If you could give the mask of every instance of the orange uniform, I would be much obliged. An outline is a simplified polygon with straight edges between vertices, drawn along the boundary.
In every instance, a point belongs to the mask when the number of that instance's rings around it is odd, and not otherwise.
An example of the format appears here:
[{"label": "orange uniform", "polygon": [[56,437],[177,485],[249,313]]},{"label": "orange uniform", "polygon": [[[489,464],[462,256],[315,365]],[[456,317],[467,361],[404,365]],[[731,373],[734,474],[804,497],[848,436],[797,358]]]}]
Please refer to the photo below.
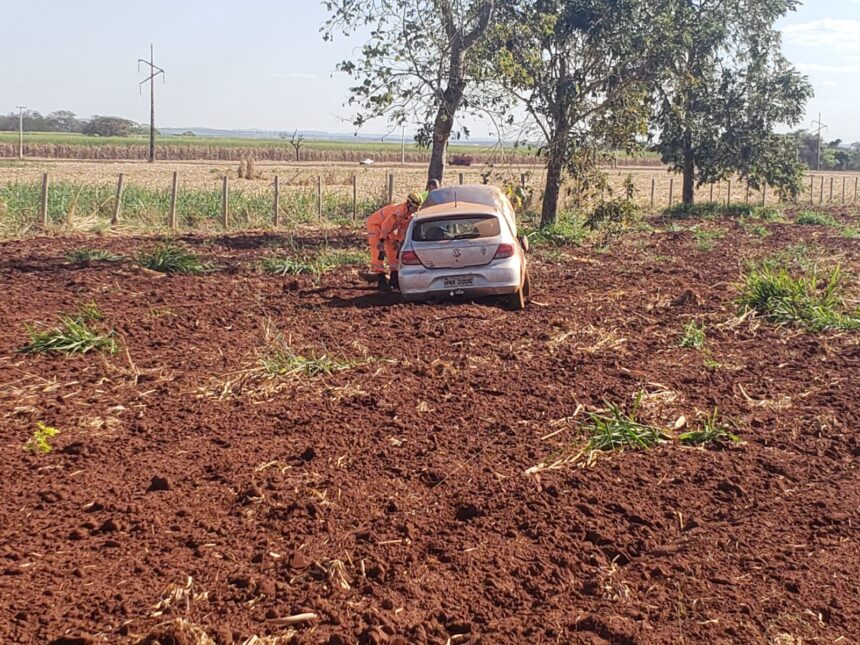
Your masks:
[{"label": "orange uniform", "polygon": [[408,201],[390,210],[384,220],[380,232],[380,236],[384,246],[385,253],[391,271],[399,271],[399,252],[405,239],[406,231],[414,213],[409,211],[408,206]]},{"label": "orange uniform", "polygon": [[[366,224],[367,228],[368,242],[371,258],[371,269],[374,273],[385,274],[385,261],[379,257],[384,246],[384,238],[382,234],[383,228],[388,219],[393,216],[400,217],[401,210],[404,214],[407,210],[406,203],[402,204],[392,204],[381,209],[372,214],[367,220]],[[386,257],[391,265],[392,259],[396,262],[396,254],[389,255],[386,248]]]}]

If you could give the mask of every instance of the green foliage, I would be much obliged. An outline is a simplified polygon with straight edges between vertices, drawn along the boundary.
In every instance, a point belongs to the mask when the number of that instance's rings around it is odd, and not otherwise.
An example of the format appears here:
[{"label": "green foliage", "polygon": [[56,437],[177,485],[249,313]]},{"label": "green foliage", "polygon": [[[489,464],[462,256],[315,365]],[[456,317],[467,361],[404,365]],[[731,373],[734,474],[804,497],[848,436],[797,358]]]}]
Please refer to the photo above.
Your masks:
[{"label": "green foliage", "polygon": [[86,265],[95,262],[103,261],[106,262],[114,262],[122,259],[122,256],[113,253],[103,249],[93,249],[84,247],[75,249],[71,251],[64,256],[69,263]]},{"label": "green foliage", "polygon": [[[843,140],[838,139],[831,141],[821,141],[820,166],[821,170],[855,171],[860,169],[860,142],[856,142],[848,146],[843,145]],[[801,129],[789,135],[799,148],[801,161],[809,168],[816,170],[819,166],[818,137],[814,134]]]},{"label": "green foliage", "polygon": [[535,248],[550,247],[580,246],[588,234],[581,222],[574,215],[566,215],[558,218],[553,224],[540,227],[527,234],[531,246]]},{"label": "green foliage", "polygon": [[680,172],[692,172],[692,181],[700,186],[738,175],[755,189],[767,185],[777,188],[784,197],[795,197],[801,189],[802,169],[796,144],[788,137],[776,133],[776,128],[783,123],[795,124],[803,118],[806,101],[812,96],[812,86],[783,56],[776,22],[795,7],[793,0],[766,0],[752,4],[739,0],[730,0],[716,4],[679,3],[674,19],[681,45],[672,62],[663,68],[665,77],[660,85],[662,95],[655,122],[660,138],[658,146],[664,161]]},{"label": "green foliage", "polygon": [[585,227],[593,230],[608,225],[614,225],[627,226],[641,219],[641,211],[636,203],[625,199],[614,199],[609,201],[603,201],[597,204],[585,222]]},{"label": "green foliage", "polygon": [[679,204],[663,211],[665,216],[677,219],[713,219],[722,217],[735,218],[757,218],[767,221],[772,221],[780,219],[782,215],[778,208],[771,206],[757,206],[739,203],[725,204],[714,202],[702,202],[689,204]]},{"label": "green foliage", "polygon": [[24,445],[25,450],[35,453],[46,454],[52,451],[52,446],[49,440],[59,434],[59,429],[47,425],[41,422],[37,422],[36,427],[31,437]]},{"label": "green foliage", "polygon": [[737,435],[732,433],[728,425],[722,422],[719,417],[719,413],[716,407],[712,414],[706,416],[699,426],[695,429],[680,435],[679,440],[683,445],[692,446],[709,446],[722,447],[728,442],[736,444],[741,441]]},{"label": "green foliage", "polygon": [[715,246],[714,240],[725,237],[725,231],[717,231],[711,230],[699,229],[694,232],[694,238],[696,242],[697,249],[703,252],[707,252],[713,250]]},{"label": "green foliage", "polygon": [[843,295],[844,285],[844,275],[838,266],[822,277],[815,266],[798,270],[799,275],[793,275],[786,264],[773,260],[768,260],[750,269],[743,277],[742,290],[737,302],[743,310],[753,310],[775,324],[796,324],[812,332],[828,330],[860,330],[860,311],[847,312]]},{"label": "green foliage", "polygon": [[706,341],[706,329],[704,324],[698,325],[695,321],[691,321],[684,327],[684,331],[679,344],[683,348],[691,348],[700,350],[704,348]]},{"label": "green foliage", "polygon": [[619,405],[606,402],[607,410],[602,413],[589,413],[589,419],[585,426],[589,438],[586,447],[586,452],[622,450],[626,448],[637,449],[647,449],[663,441],[667,438],[664,431],[640,422],[637,417],[641,404],[643,393],[639,393],[636,398],[632,409],[628,412],[623,411]]},{"label": "green foliage", "polygon": [[357,265],[363,264],[367,259],[362,251],[352,250],[325,249],[315,254],[301,254],[297,256],[278,254],[270,255],[261,260],[261,269],[266,273],[283,276],[290,275],[320,275],[344,266]]},{"label": "green foliage", "polygon": [[843,238],[850,239],[856,239],[860,238],[860,228],[856,227],[844,227],[841,234]]},{"label": "green foliage", "polygon": [[102,319],[102,314],[95,305],[87,305],[74,315],[60,315],[60,326],[48,329],[40,328],[34,325],[27,325],[26,329],[30,342],[18,351],[25,354],[42,353],[86,354],[91,351],[106,351],[113,354],[117,348],[112,332],[102,333],[89,327],[91,323]]},{"label": "green foliage", "polygon": [[289,345],[285,344],[261,359],[260,363],[264,373],[270,377],[286,378],[303,376],[311,378],[321,376],[329,376],[337,372],[349,370],[363,363],[359,362],[338,360],[324,353],[317,355],[305,356],[295,352]]},{"label": "green foliage", "polygon": [[137,260],[140,265],[151,270],[167,274],[199,274],[213,270],[212,265],[201,262],[200,257],[183,247],[167,243],[158,245],[152,249],[141,251],[138,256]]},{"label": "green foliage", "polygon": [[796,218],[796,223],[800,225],[815,225],[829,227],[839,227],[840,223],[827,213],[812,211],[804,211],[799,213]]}]

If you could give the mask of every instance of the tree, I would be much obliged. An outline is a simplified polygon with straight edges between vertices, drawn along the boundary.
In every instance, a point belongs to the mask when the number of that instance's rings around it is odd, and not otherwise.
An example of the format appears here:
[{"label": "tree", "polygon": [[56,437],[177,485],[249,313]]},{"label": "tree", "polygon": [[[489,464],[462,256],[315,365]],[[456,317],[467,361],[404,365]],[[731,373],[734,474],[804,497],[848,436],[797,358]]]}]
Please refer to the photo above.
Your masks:
[{"label": "tree", "polygon": [[665,162],[683,175],[682,201],[687,205],[694,201],[695,186],[722,180],[737,174],[757,188],[764,184],[774,185],[786,194],[797,194],[801,178],[797,148],[785,137],[775,134],[775,127],[782,123],[793,125],[802,118],[806,102],[812,94],[811,86],[790,64],[780,52],[780,36],[773,26],[777,20],[796,7],[797,0],[679,0],[676,15],[679,44],[678,54],[665,69],[655,121],[659,134],[658,148]]},{"label": "tree", "polygon": [[672,42],[668,35],[672,27],[669,0],[513,0],[504,5],[501,25],[495,32],[496,41],[490,46],[498,52],[495,74],[507,91],[518,97],[537,125],[546,143],[542,151],[547,160],[547,175],[541,217],[541,226],[552,225],[556,220],[564,170],[580,178],[593,166],[593,150],[600,145],[621,146],[630,145],[647,131],[651,84],[668,55]]},{"label": "tree", "polygon": [[359,127],[371,118],[386,117],[395,125],[402,125],[410,119],[425,124],[416,138],[419,144],[429,144],[432,148],[428,179],[441,179],[444,171],[447,147],[453,131],[455,118],[462,109],[479,109],[488,102],[479,92],[469,93],[471,72],[476,65],[475,52],[491,25],[496,7],[496,0],[327,0],[324,4],[331,15],[323,29],[326,39],[331,39],[336,31],[350,34],[364,27],[371,27],[368,40],[362,48],[358,61],[345,61],[337,67],[360,82],[350,89],[349,103],[359,108],[354,124]]},{"label": "tree", "polygon": [[[296,129],[291,136],[289,141],[290,145],[294,148],[296,158],[296,162],[300,161],[300,151],[303,145],[305,139],[305,135],[298,134],[298,131]],[[281,138],[284,139],[286,138],[286,133],[281,133]]]},{"label": "tree", "polygon": [[82,131],[84,135],[105,137],[110,136],[118,137],[127,136],[139,127],[137,123],[123,118],[110,116],[101,116],[95,115],[84,124]]},{"label": "tree", "polygon": [[76,117],[75,113],[67,110],[61,110],[50,113],[46,119],[52,124],[52,131],[71,133],[82,131],[83,123]]}]

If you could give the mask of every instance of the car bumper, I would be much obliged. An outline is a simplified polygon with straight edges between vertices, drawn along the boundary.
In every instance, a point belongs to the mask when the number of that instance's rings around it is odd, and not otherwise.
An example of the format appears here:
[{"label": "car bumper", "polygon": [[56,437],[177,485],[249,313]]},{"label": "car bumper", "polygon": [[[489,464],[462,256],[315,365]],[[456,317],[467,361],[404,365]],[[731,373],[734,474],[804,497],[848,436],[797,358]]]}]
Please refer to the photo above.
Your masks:
[{"label": "car bumper", "polygon": [[513,257],[483,266],[452,269],[431,269],[421,266],[402,266],[398,274],[401,294],[406,301],[460,296],[471,296],[475,297],[512,294],[518,290],[522,282],[520,258]]}]

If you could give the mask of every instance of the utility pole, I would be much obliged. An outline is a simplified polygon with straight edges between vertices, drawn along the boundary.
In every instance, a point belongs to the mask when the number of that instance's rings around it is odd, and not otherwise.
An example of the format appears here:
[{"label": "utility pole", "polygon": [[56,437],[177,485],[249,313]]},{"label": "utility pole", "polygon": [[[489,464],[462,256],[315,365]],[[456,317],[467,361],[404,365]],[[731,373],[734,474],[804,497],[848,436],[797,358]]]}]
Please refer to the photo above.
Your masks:
[{"label": "utility pole", "polygon": [[159,67],[154,64],[154,49],[152,44],[150,47],[150,60],[138,59],[138,70],[139,72],[141,63],[150,67],[150,75],[138,85],[142,86],[147,83],[150,83],[151,97],[150,136],[148,162],[153,163],[155,159],[155,78],[161,74],[164,83],[165,70]]},{"label": "utility pole", "polygon": [[23,111],[27,106],[16,106],[19,110],[19,159],[24,159],[23,146]]},{"label": "utility pole", "polygon": [[820,172],[821,160],[821,134],[822,130],[827,130],[828,126],[821,121],[822,116],[819,112],[818,120],[811,123],[813,127],[817,126],[817,132],[816,130],[817,140],[817,164],[816,171]]}]

